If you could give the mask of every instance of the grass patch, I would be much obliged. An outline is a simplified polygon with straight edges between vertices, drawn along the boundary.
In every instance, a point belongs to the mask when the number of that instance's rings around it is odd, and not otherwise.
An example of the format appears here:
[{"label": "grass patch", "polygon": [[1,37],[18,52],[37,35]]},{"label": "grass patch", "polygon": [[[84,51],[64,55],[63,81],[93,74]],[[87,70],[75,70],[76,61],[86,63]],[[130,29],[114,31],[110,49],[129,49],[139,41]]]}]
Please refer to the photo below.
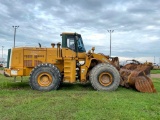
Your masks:
[{"label": "grass patch", "polygon": [[0,67],[0,70],[4,70],[4,68],[2,67]]},{"label": "grass patch", "polygon": [[153,69],[152,71],[151,69],[151,74],[160,74],[160,70]]},{"label": "grass patch", "polygon": [[[97,120],[103,120],[110,119],[114,120],[121,119],[128,120],[128,119],[132,120],[136,120],[138,119],[142,120],[159,119],[160,117],[160,93],[159,95],[160,89],[160,79],[153,79],[154,84],[156,89],[157,89],[157,93],[153,94],[143,93],[137,92],[137,91],[120,87],[116,91],[112,92],[100,92],[93,90],[90,84],[63,84],[59,90],[55,91],[47,92],[43,92],[32,90],[31,89],[28,83],[28,77],[25,77],[22,83],[20,82],[14,83],[12,78],[7,77],[7,78],[0,74],[0,116],[1,120],[19,119],[23,120],[34,119],[41,119],[64,120],[86,120],[90,119]],[[20,77],[16,80],[20,81]]]}]

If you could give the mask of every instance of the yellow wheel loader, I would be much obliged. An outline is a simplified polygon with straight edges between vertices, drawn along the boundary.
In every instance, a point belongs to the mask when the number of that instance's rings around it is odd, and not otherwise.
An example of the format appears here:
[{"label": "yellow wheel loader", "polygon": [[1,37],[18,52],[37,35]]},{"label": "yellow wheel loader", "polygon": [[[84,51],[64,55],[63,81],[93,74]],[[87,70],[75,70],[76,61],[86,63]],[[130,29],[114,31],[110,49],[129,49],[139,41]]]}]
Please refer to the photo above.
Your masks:
[{"label": "yellow wheel loader", "polygon": [[73,83],[77,81],[84,83],[89,80],[95,90],[113,91],[117,89],[119,85],[120,81],[120,75],[118,71],[119,69],[119,61],[117,57],[111,58],[103,54],[99,53],[98,54],[94,53],[95,48],[93,47],[90,51],[86,52],[81,35],[76,33],[61,33],[62,41],[62,45],[59,43],[56,44],[52,43],[50,48],[40,47],[42,46],[36,47],[20,47],[9,49],[8,52],[7,68],[5,68],[4,73],[7,76],[14,76],[12,77],[21,76],[30,76],[29,81],[31,88],[36,90],[45,91],[56,90],[62,82]]}]

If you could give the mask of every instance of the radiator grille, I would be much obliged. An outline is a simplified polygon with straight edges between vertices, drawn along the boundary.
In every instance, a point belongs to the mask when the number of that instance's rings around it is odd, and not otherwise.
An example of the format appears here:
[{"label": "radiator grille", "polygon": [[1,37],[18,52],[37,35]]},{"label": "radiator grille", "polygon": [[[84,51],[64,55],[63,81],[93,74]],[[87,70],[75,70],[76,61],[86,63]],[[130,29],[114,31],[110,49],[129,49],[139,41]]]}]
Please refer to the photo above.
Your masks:
[{"label": "radiator grille", "polygon": [[24,58],[32,58],[32,55],[24,55]]},{"label": "radiator grille", "polygon": [[34,66],[36,66],[42,63],[42,61],[36,60],[34,60]]},{"label": "radiator grille", "polygon": [[24,66],[27,67],[32,67],[32,60],[24,60]]}]

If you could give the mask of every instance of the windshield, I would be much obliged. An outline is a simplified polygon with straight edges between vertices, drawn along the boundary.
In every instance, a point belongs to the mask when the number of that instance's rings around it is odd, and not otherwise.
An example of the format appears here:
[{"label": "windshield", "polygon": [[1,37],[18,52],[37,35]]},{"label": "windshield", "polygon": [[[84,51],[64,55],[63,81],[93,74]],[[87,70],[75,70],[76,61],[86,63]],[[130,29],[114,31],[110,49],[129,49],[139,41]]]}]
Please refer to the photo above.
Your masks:
[{"label": "windshield", "polygon": [[86,52],[85,48],[84,47],[83,41],[81,37],[80,36],[77,42],[78,50],[78,52]]}]

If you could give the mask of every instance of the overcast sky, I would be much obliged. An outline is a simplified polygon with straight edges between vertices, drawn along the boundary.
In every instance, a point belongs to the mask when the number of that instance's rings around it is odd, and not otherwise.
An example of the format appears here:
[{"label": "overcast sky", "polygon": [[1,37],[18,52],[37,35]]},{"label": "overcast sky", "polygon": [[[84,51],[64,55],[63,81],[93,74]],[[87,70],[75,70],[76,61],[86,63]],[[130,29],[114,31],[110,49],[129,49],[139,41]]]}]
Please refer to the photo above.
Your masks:
[{"label": "overcast sky", "polygon": [[[112,56],[116,56],[120,57],[120,60],[129,59],[136,59],[142,61],[142,62],[146,60],[153,62],[154,60],[154,55],[156,58],[156,62],[159,63],[160,55],[160,0],[0,0],[0,40],[1,46],[4,46],[4,56],[7,57],[7,49],[12,48],[13,46],[13,38],[14,30],[12,26],[21,26],[17,29],[16,42],[16,46],[38,46],[38,43],[40,43],[45,47],[50,47],[50,43],[54,43],[61,42],[60,34],[63,32],[76,32],[81,34],[87,51],[94,45],[96,49],[95,52],[99,53],[103,53],[109,56],[110,50],[110,37],[108,31],[106,31],[110,29],[115,31],[112,34]],[[3,54],[0,52],[0,58]]]}]

